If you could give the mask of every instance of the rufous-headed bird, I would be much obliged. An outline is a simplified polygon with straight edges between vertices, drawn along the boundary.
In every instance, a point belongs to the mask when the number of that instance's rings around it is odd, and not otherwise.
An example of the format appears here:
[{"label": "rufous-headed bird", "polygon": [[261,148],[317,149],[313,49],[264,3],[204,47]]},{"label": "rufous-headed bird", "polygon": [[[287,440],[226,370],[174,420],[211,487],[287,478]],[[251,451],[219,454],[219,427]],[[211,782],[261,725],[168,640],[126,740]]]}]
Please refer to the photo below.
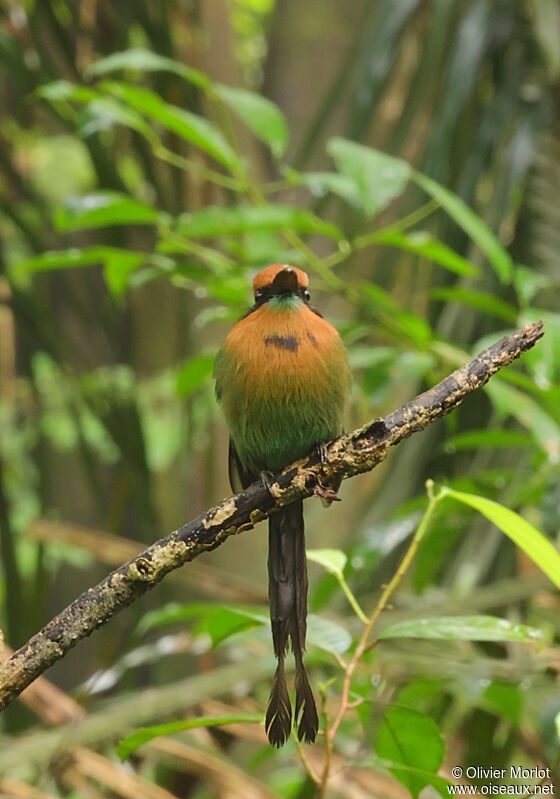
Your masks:
[{"label": "rufous-headed bird", "polygon": [[[341,433],[345,405],[349,394],[350,376],[346,351],[335,328],[311,307],[307,273],[292,266],[275,264],[262,269],[253,279],[254,305],[229,333],[215,363],[216,394],[223,408],[230,431],[229,472],[232,489],[238,492],[257,479],[279,471]],[[269,600],[274,650],[278,661],[266,714],[266,729],[270,743],[278,747],[284,744],[291,732],[292,712],[285,676],[284,661],[290,640],[295,660],[295,718],[299,740],[314,742],[318,729],[318,718],[314,699],[303,662],[305,646],[308,586],[304,536],[303,503],[301,499],[273,514],[269,520]]]}]

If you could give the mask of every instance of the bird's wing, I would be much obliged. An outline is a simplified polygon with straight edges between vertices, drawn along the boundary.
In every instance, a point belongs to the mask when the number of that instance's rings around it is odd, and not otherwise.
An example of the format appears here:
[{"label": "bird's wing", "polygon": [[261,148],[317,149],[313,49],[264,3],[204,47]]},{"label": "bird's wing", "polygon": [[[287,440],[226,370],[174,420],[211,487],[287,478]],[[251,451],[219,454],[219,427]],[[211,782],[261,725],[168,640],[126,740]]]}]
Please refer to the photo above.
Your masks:
[{"label": "bird's wing", "polygon": [[215,394],[218,401],[222,400],[221,399],[222,393],[221,377],[220,372],[218,366],[220,360],[222,356],[222,348],[217,353],[214,361],[213,370],[213,377],[215,381]]},{"label": "bird's wing", "polygon": [[243,466],[238,455],[233,442],[230,437],[229,448],[229,452],[228,465],[230,484],[234,493],[239,493],[254,481],[255,477],[250,474]]}]

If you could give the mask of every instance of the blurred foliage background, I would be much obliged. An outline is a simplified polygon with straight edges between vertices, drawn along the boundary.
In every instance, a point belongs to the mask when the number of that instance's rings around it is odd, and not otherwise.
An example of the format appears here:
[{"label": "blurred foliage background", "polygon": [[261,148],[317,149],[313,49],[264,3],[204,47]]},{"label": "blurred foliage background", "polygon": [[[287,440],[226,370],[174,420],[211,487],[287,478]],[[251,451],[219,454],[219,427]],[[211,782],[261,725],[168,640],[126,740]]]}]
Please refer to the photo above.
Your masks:
[{"label": "blurred foliage background", "polygon": [[[539,317],[546,321],[545,340],[460,409],[404,444],[374,473],[344,483],[341,502],[328,511],[307,502],[308,547],[342,550],[345,579],[367,614],[392,574],[426,507],[425,480],[487,497],[515,510],[557,543],[559,526],[560,398],[559,232],[560,184],[560,9],[554,0],[346,0],[234,0],[138,0],[134,3],[5,0],[0,14],[0,239],[0,623],[7,645],[15,649],[74,597],[136,551],[227,495],[227,432],[213,397],[212,362],[226,331],[251,302],[250,278],[269,262],[294,262],[310,271],[314,304],[339,328],[348,348],[355,379],[348,429],[395,409],[504,333]],[[263,713],[273,665],[268,630],[260,621],[266,599],[266,536],[261,526],[190,565],[80,645],[1,718],[0,788],[6,795],[40,796],[312,797],[315,787],[292,742],[279,753],[269,751],[260,727],[241,725],[156,739],[122,767],[113,755],[116,741],[139,726],[189,716]],[[433,775],[454,765],[558,765],[559,601],[546,576],[484,517],[456,503],[442,501],[406,581],[383,617],[383,625],[426,617],[483,614],[540,629],[541,645],[504,641],[387,639],[368,652],[352,683],[358,708],[347,713],[337,740],[330,791],[333,796],[399,796],[443,789]],[[360,630],[335,575],[312,562],[310,659],[314,685],[322,684],[327,714],[335,711],[341,685],[340,662]],[[418,735],[395,749],[391,725]],[[320,745],[306,751],[309,765],[321,769]]]}]

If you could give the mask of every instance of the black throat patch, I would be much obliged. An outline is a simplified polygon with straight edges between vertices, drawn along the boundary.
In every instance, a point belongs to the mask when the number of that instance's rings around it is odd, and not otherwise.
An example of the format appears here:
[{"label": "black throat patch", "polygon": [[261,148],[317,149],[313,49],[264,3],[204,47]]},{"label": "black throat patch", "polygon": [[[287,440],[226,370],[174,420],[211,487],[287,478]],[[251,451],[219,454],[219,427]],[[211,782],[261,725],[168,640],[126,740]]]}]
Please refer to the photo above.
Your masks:
[{"label": "black throat patch", "polygon": [[265,346],[272,346],[288,350],[293,352],[297,352],[299,346],[299,342],[297,338],[293,336],[282,336],[275,334],[265,338],[264,340]]}]

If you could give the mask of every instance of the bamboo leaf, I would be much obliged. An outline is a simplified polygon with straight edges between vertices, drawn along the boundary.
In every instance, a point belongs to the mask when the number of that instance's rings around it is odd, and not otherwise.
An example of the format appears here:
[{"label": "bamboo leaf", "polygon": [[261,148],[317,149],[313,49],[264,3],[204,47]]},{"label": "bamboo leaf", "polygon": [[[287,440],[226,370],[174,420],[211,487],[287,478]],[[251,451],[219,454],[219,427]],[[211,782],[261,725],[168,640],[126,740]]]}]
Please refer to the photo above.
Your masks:
[{"label": "bamboo leaf", "polygon": [[412,619],[399,622],[384,629],[379,635],[379,639],[406,638],[484,641],[505,641],[534,642],[542,637],[541,631],[535,628],[524,625],[513,623],[507,620],[489,616],[468,616],[458,617],[447,616],[418,619]]},{"label": "bamboo leaf", "polygon": [[447,496],[473,508],[483,515],[509,537],[550,579],[560,589],[560,554],[554,545],[532,525],[512,510],[484,497],[457,491],[444,486],[441,490],[441,496]]},{"label": "bamboo leaf", "polygon": [[406,234],[401,231],[382,231],[372,239],[374,243],[398,248],[426,258],[442,266],[453,273],[465,276],[476,276],[480,274],[480,270],[476,266],[465,259],[430,234],[426,231],[416,231]]},{"label": "bamboo leaf", "polygon": [[169,723],[140,728],[131,735],[119,741],[115,751],[122,762],[141,746],[155,738],[201,727],[218,727],[232,724],[263,723],[263,718],[261,714],[239,713],[213,717],[198,717],[186,720],[170,722]]},{"label": "bamboo leaf", "polygon": [[455,302],[472,307],[485,313],[496,317],[510,323],[515,323],[517,316],[517,310],[507,302],[487,292],[479,291],[457,287],[441,288],[431,290],[429,293],[430,299],[443,300],[450,302]]},{"label": "bamboo leaf", "polygon": [[457,196],[432,179],[415,171],[411,171],[410,176],[422,189],[436,200],[446,212],[471,238],[484,254],[500,278],[504,282],[510,282],[513,274],[513,263],[509,255],[495,235],[483,220]]}]

